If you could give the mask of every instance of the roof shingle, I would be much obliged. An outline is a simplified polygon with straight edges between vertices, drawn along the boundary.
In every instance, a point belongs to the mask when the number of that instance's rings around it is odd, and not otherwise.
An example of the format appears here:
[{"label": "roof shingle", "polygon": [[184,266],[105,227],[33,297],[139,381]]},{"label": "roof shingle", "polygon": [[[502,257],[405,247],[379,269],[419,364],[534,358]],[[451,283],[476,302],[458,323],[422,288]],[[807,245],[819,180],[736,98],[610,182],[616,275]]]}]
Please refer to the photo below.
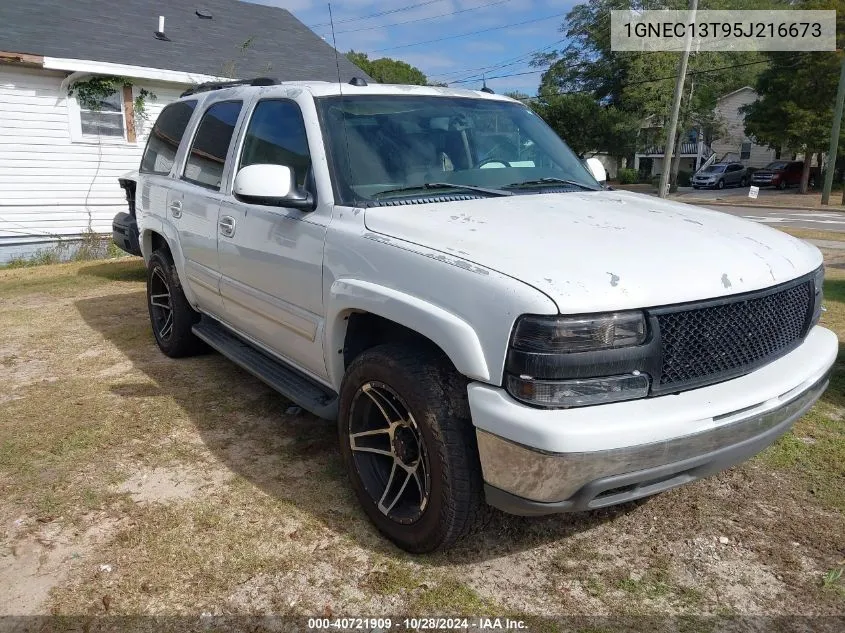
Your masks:
[{"label": "roof shingle", "polygon": [[[0,50],[52,57],[89,60],[221,76],[247,77],[268,76],[284,80],[311,80],[338,81],[334,49],[286,10],[237,0],[198,0],[194,2],[162,0],[27,0],[16,2],[0,2]],[[354,76],[367,76],[343,56],[339,55],[341,79],[347,81]],[[162,41],[154,37],[160,15],[165,16],[165,33],[171,41]],[[198,10],[209,12],[213,19],[203,19],[196,14]]]}]

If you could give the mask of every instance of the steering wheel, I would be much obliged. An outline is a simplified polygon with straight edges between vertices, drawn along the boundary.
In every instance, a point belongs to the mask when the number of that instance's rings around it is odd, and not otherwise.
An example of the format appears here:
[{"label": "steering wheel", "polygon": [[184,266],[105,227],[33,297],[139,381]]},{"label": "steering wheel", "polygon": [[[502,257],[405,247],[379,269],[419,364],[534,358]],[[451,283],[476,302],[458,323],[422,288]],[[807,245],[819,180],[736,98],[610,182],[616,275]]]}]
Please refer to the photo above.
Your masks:
[{"label": "steering wheel", "polygon": [[511,167],[510,163],[506,161],[495,159],[485,159],[480,161],[477,168],[482,168],[486,165],[500,165],[503,167]]}]

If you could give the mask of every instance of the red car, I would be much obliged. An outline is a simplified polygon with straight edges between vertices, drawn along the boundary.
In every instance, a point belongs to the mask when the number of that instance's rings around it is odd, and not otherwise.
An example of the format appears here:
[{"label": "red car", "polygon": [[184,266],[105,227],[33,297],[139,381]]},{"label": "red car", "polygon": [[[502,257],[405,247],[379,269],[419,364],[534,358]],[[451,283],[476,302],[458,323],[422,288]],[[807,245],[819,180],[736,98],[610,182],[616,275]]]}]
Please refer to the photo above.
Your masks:
[{"label": "red car", "polygon": [[[804,165],[803,161],[790,161],[778,160],[757,171],[752,175],[751,184],[759,187],[772,186],[782,189],[792,186],[799,186]],[[811,188],[815,187],[817,168],[811,168],[808,185]]]}]

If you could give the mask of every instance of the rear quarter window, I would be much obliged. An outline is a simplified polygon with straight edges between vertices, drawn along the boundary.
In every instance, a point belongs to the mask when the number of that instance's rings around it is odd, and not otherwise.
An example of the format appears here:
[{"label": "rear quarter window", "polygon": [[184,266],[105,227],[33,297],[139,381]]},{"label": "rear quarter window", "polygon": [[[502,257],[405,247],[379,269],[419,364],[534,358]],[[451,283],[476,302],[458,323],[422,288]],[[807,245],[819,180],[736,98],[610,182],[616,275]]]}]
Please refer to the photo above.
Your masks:
[{"label": "rear quarter window", "polygon": [[151,132],[141,161],[140,172],[154,174],[165,175],[169,174],[173,166],[178,148],[197,103],[196,99],[188,101],[182,101],[168,105],[161,112]]}]

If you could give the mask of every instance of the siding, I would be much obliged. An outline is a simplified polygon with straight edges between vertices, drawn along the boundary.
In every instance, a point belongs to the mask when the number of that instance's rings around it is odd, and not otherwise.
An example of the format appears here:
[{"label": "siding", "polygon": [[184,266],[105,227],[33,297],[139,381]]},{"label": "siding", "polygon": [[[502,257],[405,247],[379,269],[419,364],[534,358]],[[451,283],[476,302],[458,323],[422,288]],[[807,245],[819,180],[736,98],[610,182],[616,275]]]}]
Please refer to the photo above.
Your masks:
[{"label": "siding", "polygon": [[[734,93],[720,99],[715,109],[716,113],[721,119],[726,131],[722,137],[712,142],[711,146],[720,161],[725,154],[730,154],[728,160],[739,160],[741,145],[747,138],[744,131],[744,119],[738,108],[756,101],[757,94],[751,89],[742,89]],[[748,167],[762,168],[775,159],[775,151],[767,147],[752,143],[750,159],[741,161]]]},{"label": "siding", "polygon": [[0,262],[7,260],[14,253],[29,252],[60,239],[74,238],[89,229],[99,233],[110,233],[112,216],[126,208],[124,193],[116,179],[126,172],[137,169],[151,123],[165,105],[176,99],[183,88],[169,84],[139,83],[134,89],[146,88],[156,94],[157,100],[147,102],[148,120],[137,126],[138,141],[134,143],[111,139],[72,142],[68,96],[59,88],[65,73],[0,65]]}]

